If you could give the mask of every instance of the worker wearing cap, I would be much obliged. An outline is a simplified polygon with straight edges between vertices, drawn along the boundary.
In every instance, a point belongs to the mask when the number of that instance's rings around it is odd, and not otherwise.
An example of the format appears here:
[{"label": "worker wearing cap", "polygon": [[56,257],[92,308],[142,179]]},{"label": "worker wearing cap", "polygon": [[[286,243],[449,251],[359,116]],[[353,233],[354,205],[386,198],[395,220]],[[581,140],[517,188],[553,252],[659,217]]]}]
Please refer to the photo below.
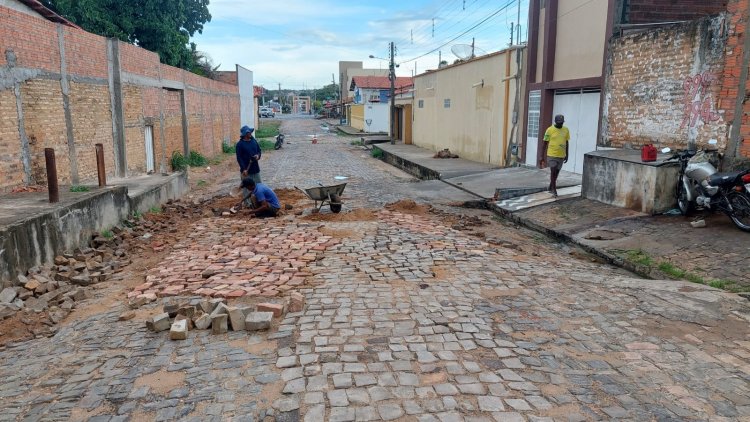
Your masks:
[{"label": "worker wearing cap", "polygon": [[[257,141],[252,135],[254,129],[244,125],[241,129],[241,137],[235,146],[237,161],[239,165],[241,173],[241,179],[250,178],[257,183],[261,183],[260,170],[258,162],[262,153],[259,145]],[[244,196],[248,195],[246,190]]]}]

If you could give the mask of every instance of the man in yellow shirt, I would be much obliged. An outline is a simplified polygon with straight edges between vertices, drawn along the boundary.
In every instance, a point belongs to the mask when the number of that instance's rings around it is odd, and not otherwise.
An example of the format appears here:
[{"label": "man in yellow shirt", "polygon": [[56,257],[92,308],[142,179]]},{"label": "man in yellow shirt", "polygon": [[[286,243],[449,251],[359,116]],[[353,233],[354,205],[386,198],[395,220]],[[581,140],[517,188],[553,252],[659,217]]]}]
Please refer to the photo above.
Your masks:
[{"label": "man in yellow shirt", "polygon": [[[568,128],[563,126],[564,120],[564,115],[556,115],[554,118],[554,125],[550,126],[545,132],[543,140],[547,143],[546,154],[546,164],[550,169],[550,183],[548,191],[557,198],[556,184],[557,180],[564,163],[568,162],[568,151],[570,136]],[[545,167],[545,158],[542,161],[542,167]]]}]

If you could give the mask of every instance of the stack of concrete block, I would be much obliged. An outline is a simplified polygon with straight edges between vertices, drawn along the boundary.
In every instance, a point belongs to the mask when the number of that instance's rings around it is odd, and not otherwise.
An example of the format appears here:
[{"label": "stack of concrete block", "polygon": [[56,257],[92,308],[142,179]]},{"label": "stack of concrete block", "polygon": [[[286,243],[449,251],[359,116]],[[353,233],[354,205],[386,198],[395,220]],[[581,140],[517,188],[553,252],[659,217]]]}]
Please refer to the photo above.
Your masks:
[{"label": "stack of concrete block", "polygon": [[[287,304],[261,303],[254,306],[243,305],[231,306],[226,303],[226,299],[220,298],[201,299],[184,302],[168,299],[163,306],[162,313],[154,316],[146,321],[146,325],[149,330],[156,332],[170,330],[170,339],[177,340],[186,339],[188,331],[193,329],[204,330],[211,329],[212,334],[222,334],[230,331],[262,331],[270,329],[274,318],[281,318],[287,310]],[[300,295],[290,302],[299,309],[299,299],[304,303],[304,298]]]}]

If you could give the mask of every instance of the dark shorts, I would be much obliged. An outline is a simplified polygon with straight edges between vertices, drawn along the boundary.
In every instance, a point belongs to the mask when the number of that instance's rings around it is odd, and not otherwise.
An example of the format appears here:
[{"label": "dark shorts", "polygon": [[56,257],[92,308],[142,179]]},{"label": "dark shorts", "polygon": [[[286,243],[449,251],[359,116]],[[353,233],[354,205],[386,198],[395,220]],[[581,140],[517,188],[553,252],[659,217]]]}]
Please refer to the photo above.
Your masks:
[{"label": "dark shorts", "polygon": [[547,159],[548,167],[552,170],[561,170],[563,166],[564,162],[564,159],[555,157],[547,157]]}]

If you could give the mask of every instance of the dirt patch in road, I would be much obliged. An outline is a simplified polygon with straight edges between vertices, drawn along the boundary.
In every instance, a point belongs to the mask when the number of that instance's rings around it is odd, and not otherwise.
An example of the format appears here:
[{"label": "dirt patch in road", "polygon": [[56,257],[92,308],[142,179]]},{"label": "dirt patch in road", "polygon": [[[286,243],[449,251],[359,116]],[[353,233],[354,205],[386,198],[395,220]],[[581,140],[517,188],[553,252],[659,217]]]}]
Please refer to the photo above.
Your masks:
[{"label": "dirt patch in road", "polygon": [[361,238],[361,234],[349,229],[335,229],[327,227],[322,227],[318,229],[323,235],[328,236],[339,239],[348,238]]},{"label": "dirt patch in road", "polygon": [[431,209],[430,205],[418,204],[414,201],[410,199],[406,199],[391,203],[386,205],[385,208],[392,211],[399,212],[406,214],[410,214],[425,215],[429,213]]},{"label": "dirt patch in road", "polygon": [[450,278],[452,274],[452,273],[449,267],[441,266],[433,266],[432,271],[434,275],[435,280],[446,280]]},{"label": "dirt patch in road", "polygon": [[157,372],[139,377],[134,382],[134,389],[143,386],[148,386],[152,392],[161,395],[165,395],[174,389],[185,385],[185,373],[180,371],[167,372],[165,369]]},{"label": "dirt patch in road", "polygon": [[482,288],[481,293],[482,297],[489,299],[494,299],[500,297],[517,296],[523,292],[523,289],[519,288],[505,289]]},{"label": "dirt patch in road", "polygon": [[303,220],[314,221],[341,221],[345,222],[362,221],[374,221],[378,219],[375,211],[367,209],[356,209],[351,211],[342,213],[318,213],[312,214],[302,217]]}]

